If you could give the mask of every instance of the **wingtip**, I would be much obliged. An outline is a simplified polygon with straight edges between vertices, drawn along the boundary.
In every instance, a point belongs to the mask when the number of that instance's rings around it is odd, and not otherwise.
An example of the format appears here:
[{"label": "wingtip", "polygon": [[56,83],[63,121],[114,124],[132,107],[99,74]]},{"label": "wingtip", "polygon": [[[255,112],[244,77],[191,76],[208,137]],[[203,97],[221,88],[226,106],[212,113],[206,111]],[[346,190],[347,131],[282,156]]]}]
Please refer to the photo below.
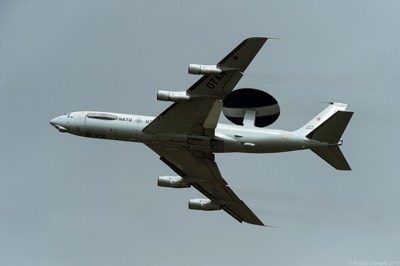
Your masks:
[{"label": "wingtip", "polygon": [[243,41],[244,43],[247,42],[251,41],[254,42],[259,42],[263,44],[269,39],[268,37],[264,37],[260,36],[261,37],[251,37],[247,38]]},{"label": "wingtip", "polygon": [[270,40],[268,39],[275,40],[283,40],[283,38],[276,37],[260,36],[258,37],[251,37],[246,39],[246,40],[255,39]]},{"label": "wingtip", "polygon": [[262,223],[251,223],[254,225],[263,226],[261,227],[275,228],[279,228],[279,226],[273,225],[271,225],[265,224],[261,222]]},{"label": "wingtip", "polygon": [[248,40],[255,39],[253,40],[258,39],[264,39],[262,40],[267,39],[269,38],[265,36],[254,36],[252,37],[246,38],[246,40]]},{"label": "wingtip", "polygon": [[264,227],[278,228],[281,226],[271,225],[264,225]]}]

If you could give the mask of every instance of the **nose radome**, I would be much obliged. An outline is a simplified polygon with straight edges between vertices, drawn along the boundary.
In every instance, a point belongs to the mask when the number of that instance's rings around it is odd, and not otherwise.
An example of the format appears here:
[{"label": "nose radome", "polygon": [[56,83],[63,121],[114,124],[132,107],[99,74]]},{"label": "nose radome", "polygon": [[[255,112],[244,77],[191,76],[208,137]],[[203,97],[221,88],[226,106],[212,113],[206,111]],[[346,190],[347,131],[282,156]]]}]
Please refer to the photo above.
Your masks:
[{"label": "nose radome", "polygon": [[57,125],[56,124],[55,120],[57,119],[55,118],[51,120],[50,119],[50,124],[53,126]]},{"label": "nose radome", "polygon": [[54,126],[62,124],[62,121],[61,116],[57,116],[59,117],[56,117],[50,120],[50,124]]},{"label": "nose radome", "polygon": [[61,125],[60,121],[60,117],[57,117],[55,118],[51,120],[50,119],[50,124],[56,128],[59,132],[68,132],[68,129]]}]

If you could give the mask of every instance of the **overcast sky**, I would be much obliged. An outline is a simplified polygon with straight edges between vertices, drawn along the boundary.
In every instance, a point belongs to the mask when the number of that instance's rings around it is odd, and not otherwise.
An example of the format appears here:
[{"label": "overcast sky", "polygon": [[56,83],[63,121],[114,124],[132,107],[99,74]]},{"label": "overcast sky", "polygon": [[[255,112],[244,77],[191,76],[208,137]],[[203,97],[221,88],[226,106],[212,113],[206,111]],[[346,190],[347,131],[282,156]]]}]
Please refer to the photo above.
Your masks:
[{"label": "overcast sky", "polygon": [[[52,1],[4,1],[0,1],[0,111],[2,122],[0,137],[0,265],[242,265],[373,265],[384,262],[400,264],[400,216],[398,156],[400,65],[399,45],[400,1],[187,1]],[[89,139],[59,133],[49,124],[49,120],[66,112],[84,110],[99,110],[156,116],[168,107],[168,103],[156,101],[156,90],[185,90],[200,77],[186,74],[189,63],[215,64],[244,39],[253,36],[277,37],[281,40],[269,40],[247,70],[238,86],[258,88],[271,93],[281,104],[281,117],[270,128],[297,129],[327,106],[319,101],[346,102],[355,113],[344,135],[343,152],[354,170],[350,172],[337,171],[310,151],[275,154],[220,154],[216,156],[222,174],[233,189],[264,222],[279,228],[266,228],[239,223],[224,212],[195,212],[187,209],[188,199],[202,197],[195,189],[178,190],[159,188],[156,184],[157,176],[174,174],[154,153],[142,144]]]}]

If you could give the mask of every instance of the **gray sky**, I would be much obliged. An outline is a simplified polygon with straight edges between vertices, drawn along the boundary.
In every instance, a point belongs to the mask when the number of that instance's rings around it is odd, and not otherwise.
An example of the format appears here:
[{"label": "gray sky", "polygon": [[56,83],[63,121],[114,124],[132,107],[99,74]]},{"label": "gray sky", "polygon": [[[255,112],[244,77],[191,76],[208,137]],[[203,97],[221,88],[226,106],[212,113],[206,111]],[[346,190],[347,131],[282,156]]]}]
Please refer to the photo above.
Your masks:
[{"label": "gray sky", "polygon": [[[0,265],[9,265],[336,265],[382,262],[400,263],[399,232],[400,209],[398,168],[399,94],[399,1],[157,1],[0,1],[0,110],[3,119],[0,142]],[[156,186],[156,177],[174,173],[142,144],[87,139],[59,133],[48,124],[51,118],[70,111],[97,110],[150,115],[156,116],[170,104],[156,101],[156,90],[185,90],[200,77],[187,75],[187,64],[192,63],[212,64],[217,62],[246,37],[265,36],[283,38],[268,41],[246,72],[238,87],[256,87],[271,93],[281,104],[281,117],[272,127],[293,130],[302,125],[325,107],[320,101],[346,102],[355,114],[345,133],[343,151],[353,169],[350,173],[337,171],[309,151],[280,154],[219,154],[217,159],[221,172],[234,190],[266,224],[279,225],[279,228],[265,228],[238,223],[224,212],[195,212],[187,209],[187,200],[201,196],[195,189],[181,190],[163,189]]]}]

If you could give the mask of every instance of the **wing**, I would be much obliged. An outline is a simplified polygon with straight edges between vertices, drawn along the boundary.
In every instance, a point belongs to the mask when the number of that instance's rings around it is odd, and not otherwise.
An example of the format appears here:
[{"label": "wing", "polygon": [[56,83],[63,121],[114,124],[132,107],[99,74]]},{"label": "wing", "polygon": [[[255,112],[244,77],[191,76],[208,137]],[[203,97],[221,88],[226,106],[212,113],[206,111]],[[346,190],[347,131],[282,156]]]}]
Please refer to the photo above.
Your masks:
[{"label": "wing", "polygon": [[[215,138],[215,129],[221,112],[222,102],[238,83],[247,67],[267,40],[267,38],[250,38],[245,40],[216,65],[224,72],[216,74],[209,74],[202,77],[191,87],[186,92],[190,97],[190,101],[177,102],[172,105],[149,124],[143,131],[144,133],[165,136],[167,141],[157,141],[145,144],[161,156],[161,160],[208,198],[221,206],[222,209],[239,221],[259,225],[264,225],[246,205],[230,188],[227,183],[222,177],[214,159],[214,155],[211,151],[211,147],[215,148],[220,145],[219,140]],[[189,146],[179,146],[179,135],[183,136]],[[170,140],[170,136],[175,136],[174,140]]]},{"label": "wing", "polygon": [[209,199],[214,201],[221,205],[221,208],[233,217],[240,222],[244,222],[257,225],[264,225],[260,220],[238,196],[233,192],[221,175],[217,165],[214,159],[214,154],[195,151],[191,151],[180,149],[167,149],[153,145],[147,144],[147,146],[160,155],[160,159],[179,175],[186,180]]},{"label": "wing", "polygon": [[267,40],[268,38],[256,37],[247,39],[241,43],[231,52],[217,64],[222,69],[226,69],[222,73],[205,75],[187,90],[187,94],[191,97],[189,101],[175,103],[168,108],[149,124],[143,131],[148,134],[161,133],[185,134],[203,136],[214,136],[214,130],[216,126],[221,112],[222,102],[228,93],[232,91],[241,78],[245,70]]}]

